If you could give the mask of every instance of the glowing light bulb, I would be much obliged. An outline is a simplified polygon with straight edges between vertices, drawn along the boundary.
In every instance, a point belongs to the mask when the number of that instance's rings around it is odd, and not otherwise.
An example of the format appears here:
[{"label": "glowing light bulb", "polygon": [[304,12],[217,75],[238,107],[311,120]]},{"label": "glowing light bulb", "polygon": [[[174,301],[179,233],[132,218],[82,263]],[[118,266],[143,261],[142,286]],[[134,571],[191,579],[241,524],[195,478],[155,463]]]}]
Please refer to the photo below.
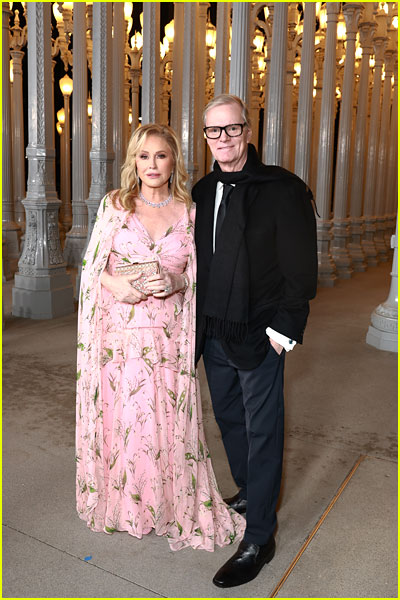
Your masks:
[{"label": "glowing light bulb", "polygon": [[62,126],[65,122],[65,113],[64,108],[61,108],[57,113],[57,118],[58,120],[61,124]]},{"label": "glowing light bulb", "polygon": [[127,21],[131,18],[133,6],[133,3],[131,2],[124,2],[124,17]]},{"label": "glowing light bulb", "polygon": [[164,28],[166,38],[167,36],[168,41],[170,44],[173,43],[174,37],[174,22],[173,18]]}]

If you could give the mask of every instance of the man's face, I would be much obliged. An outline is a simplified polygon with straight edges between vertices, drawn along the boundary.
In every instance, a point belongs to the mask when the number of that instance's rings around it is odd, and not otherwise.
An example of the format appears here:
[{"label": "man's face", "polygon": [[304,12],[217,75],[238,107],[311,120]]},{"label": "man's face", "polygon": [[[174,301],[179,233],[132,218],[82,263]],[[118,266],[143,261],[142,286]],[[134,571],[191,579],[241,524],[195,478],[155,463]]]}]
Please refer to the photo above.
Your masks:
[{"label": "man's face", "polygon": [[[217,160],[222,171],[232,172],[241,170],[246,162],[248,149],[247,145],[251,138],[251,131],[246,124],[241,135],[237,137],[229,137],[225,131],[221,131],[221,136],[217,139],[206,139],[214,158]],[[240,106],[236,104],[226,104],[224,105],[216,106],[207,111],[205,123],[205,127],[216,126],[223,127],[228,125],[237,124],[243,124],[243,119]]]}]

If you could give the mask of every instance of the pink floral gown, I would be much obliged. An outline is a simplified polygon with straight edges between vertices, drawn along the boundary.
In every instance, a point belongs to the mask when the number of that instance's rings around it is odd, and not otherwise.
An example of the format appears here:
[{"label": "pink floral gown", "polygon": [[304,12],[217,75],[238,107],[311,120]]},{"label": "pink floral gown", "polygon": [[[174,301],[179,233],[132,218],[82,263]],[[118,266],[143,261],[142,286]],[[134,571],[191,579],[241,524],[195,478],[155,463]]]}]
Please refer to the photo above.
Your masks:
[{"label": "pink floral gown", "polygon": [[[194,211],[185,213],[159,240],[153,241],[136,215],[115,209],[107,196],[102,202],[82,270],[79,316],[77,394],[77,509],[79,514],[94,531],[125,531],[138,538],[154,529],[157,535],[166,535],[173,551],[188,546],[212,551],[215,545],[230,544],[244,532],[244,518],[225,506],[217,486],[204,436],[198,381],[194,363],[195,310],[195,255],[193,237]],[[190,284],[185,294],[175,293],[165,299],[149,298],[134,305],[119,302],[100,284],[99,277],[105,267],[113,275],[116,266],[157,259],[164,269],[176,273],[186,271]]]}]

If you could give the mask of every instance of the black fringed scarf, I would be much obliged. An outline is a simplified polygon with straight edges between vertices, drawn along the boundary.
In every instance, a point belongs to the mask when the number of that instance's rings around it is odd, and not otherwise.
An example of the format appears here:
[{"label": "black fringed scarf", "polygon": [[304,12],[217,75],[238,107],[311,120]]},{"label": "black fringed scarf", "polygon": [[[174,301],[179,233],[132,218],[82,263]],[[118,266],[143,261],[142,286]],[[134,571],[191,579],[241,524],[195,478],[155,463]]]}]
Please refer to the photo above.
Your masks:
[{"label": "black fringed scarf", "polygon": [[[258,193],[257,184],[269,182],[281,178],[282,174],[279,169],[272,171],[259,160],[255,147],[249,143],[247,160],[242,170],[237,172],[225,172],[220,169],[219,163],[215,161],[213,174],[215,181],[236,185],[231,194],[228,208],[218,241],[217,247],[211,261],[207,289],[203,309],[204,330],[207,336],[241,343],[245,340],[248,330],[249,302],[250,295],[249,262],[244,233],[249,209],[252,202]],[[285,175],[295,176],[285,170]]]}]

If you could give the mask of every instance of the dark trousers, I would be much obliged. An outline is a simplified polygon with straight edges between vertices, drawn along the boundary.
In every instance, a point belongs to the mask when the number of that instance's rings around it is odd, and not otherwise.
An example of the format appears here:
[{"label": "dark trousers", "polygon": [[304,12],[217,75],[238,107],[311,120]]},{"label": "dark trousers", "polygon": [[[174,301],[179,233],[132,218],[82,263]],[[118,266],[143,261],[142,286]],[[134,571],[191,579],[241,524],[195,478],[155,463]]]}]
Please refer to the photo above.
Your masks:
[{"label": "dark trousers", "polygon": [[265,360],[256,368],[251,370],[239,370],[227,356],[220,342],[212,338],[207,338],[204,349],[203,356],[215,417],[221,431],[223,441],[234,480],[240,490],[240,496],[247,499],[247,523],[244,540],[262,545],[266,543],[276,527],[276,506],[280,489],[282,469],[284,418],[283,381],[285,350],[279,356],[271,346]]}]

